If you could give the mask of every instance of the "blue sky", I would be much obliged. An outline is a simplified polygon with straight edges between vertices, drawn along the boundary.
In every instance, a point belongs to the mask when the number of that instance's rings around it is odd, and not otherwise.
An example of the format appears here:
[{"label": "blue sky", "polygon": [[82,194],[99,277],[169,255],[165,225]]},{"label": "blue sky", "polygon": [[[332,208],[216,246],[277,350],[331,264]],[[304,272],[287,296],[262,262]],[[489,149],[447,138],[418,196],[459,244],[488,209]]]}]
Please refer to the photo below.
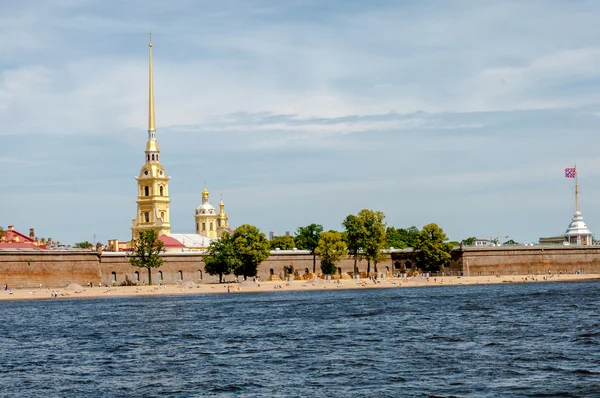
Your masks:
[{"label": "blue sky", "polygon": [[222,191],[232,226],[248,223],[280,233],[314,222],[336,230],[345,216],[366,207],[385,212],[389,226],[404,227],[437,222],[455,241],[470,236],[508,236],[521,242],[564,233],[574,209],[572,181],[563,178],[563,169],[577,162],[581,188],[580,208],[591,231],[600,231],[600,154],[600,45],[600,3],[592,1],[321,1],[131,1],[109,2],[77,0],[1,2],[0,6],[0,166],[4,172],[0,198],[0,226],[14,225],[23,232],[34,226],[38,235],[70,243],[82,240],[130,239],[131,220],[135,213],[136,183],[147,135],[147,31],[153,30],[157,133],[162,162],[170,176],[172,232],[193,232],[193,211],[200,203],[205,179],[215,206]]}]

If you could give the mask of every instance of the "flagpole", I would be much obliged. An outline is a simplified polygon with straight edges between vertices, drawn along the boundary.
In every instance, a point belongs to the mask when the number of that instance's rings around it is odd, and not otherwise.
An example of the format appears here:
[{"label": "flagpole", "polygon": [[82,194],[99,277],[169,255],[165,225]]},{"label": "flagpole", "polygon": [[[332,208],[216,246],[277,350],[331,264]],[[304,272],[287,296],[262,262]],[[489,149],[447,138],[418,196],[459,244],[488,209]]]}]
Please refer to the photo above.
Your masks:
[{"label": "flagpole", "polygon": [[576,208],[576,212],[578,212],[578,196],[579,192],[578,185],[578,173],[576,167],[576,162],[575,165],[575,192]]}]

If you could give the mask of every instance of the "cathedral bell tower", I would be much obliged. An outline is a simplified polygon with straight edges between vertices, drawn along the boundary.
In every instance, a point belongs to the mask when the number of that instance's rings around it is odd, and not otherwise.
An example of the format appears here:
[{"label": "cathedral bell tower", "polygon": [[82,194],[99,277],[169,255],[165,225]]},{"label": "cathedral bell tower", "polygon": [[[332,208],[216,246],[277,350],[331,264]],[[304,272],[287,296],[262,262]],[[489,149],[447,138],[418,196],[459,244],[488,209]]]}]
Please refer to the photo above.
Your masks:
[{"label": "cathedral bell tower", "polygon": [[142,167],[139,175],[136,179],[138,183],[137,215],[132,221],[132,239],[135,240],[139,238],[140,231],[151,229],[156,230],[159,235],[170,235],[170,220],[169,213],[170,201],[168,191],[168,181],[170,180],[160,162],[160,151],[156,136],[154,105],[153,74],[152,63],[152,44],[150,41],[149,46],[149,105],[148,138],[145,150],[145,163]]}]

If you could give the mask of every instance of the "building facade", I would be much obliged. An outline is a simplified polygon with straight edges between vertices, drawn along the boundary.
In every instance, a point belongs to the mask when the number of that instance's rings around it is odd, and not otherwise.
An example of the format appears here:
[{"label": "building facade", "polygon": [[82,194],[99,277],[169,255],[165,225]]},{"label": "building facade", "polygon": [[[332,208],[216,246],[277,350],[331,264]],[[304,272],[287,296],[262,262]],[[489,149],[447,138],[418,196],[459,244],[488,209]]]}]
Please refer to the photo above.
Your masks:
[{"label": "building facade", "polygon": [[221,196],[219,212],[217,214],[215,207],[210,204],[209,200],[210,194],[205,185],[202,194],[202,203],[199,207],[195,209],[195,228],[196,234],[200,234],[212,239],[218,238],[225,232],[231,233],[232,232],[229,226],[228,216],[225,211],[223,201]]}]

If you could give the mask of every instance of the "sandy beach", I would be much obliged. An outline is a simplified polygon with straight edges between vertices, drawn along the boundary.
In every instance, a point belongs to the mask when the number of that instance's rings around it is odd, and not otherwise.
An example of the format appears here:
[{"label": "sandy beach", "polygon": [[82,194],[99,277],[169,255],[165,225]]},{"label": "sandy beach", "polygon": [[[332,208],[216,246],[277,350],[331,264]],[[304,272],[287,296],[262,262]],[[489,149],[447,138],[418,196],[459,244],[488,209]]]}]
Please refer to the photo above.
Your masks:
[{"label": "sandy beach", "polygon": [[258,283],[251,281],[236,283],[208,284],[198,284],[191,282],[185,282],[179,285],[142,286],[85,287],[76,284],[63,288],[29,288],[4,290],[0,291],[0,300],[62,299],[154,295],[213,294],[231,294],[284,291],[359,289],[384,288],[396,288],[438,286],[513,283],[535,283],[567,281],[600,280],[600,274],[580,274],[578,275],[523,275],[459,277],[455,276],[433,277],[428,278],[420,276],[403,279],[397,278],[380,279],[377,283],[367,279],[355,280],[351,279],[335,280],[328,281],[319,279],[307,281],[303,280],[298,280],[290,282],[280,281],[262,281]]}]

